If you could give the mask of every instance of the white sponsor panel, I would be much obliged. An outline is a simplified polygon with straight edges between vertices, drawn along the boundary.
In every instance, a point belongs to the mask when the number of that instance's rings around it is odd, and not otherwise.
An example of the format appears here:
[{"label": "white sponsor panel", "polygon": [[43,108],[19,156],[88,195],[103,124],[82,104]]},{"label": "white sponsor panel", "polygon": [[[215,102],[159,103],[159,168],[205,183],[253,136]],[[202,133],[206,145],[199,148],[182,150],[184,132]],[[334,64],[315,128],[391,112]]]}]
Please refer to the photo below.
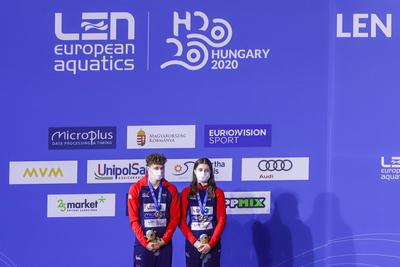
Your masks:
[{"label": "white sponsor panel", "polygon": [[227,214],[270,214],[270,209],[271,193],[268,191],[253,191],[251,192],[225,192],[226,210]]},{"label": "white sponsor panel", "polygon": [[122,160],[87,160],[87,183],[135,183],[142,177],[146,174],[146,161],[141,159],[126,159]]},{"label": "white sponsor panel", "polygon": [[48,195],[47,213],[47,217],[102,217],[115,216],[115,194],[69,194],[67,195],[63,194],[58,195]]},{"label": "white sponsor panel", "polygon": [[13,161],[9,163],[9,184],[60,184],[77,183],[77,161]]},{"label": "white sponsor panel", "polygon": [[148,228],[159,227],[163,227],[167,226],[167,219],[146,219],[148,220],[144,220],[144,227]]},{"label": "white sponsor panel", "polygon": [[[143,206],[143,212],[153,212],[157,211],[155,207],[155,204],[153,203],[144,203]],[[161,203],[160,211],[166,211],[166,204]]]},{"label": "white sponsor panel", "polygon": [[142,149],[165,148],[195,148],[196,143],[195,132],[195,125],[160,125],[156,126],[127,126],[127,149]]},{"label": "white sponsor panel", "polygon": [[[200,207],[198,206],[192,206],[191,209],[191,214],[194,215],[201,215]],[[207,208],[207,212],[203,215],[212,215],[213,213],[213,207],[206,206]]]},{"label": "white sponsor panel", "polygon": [[191,222],[191,230],[208,230],[213,229],[212,222]]},{"label": "white sponsor panel", "polygon": [[259,181],[282,180],[309,180],[309,157],[281,157],[279,158],[242,158],[242,181]]},{"label": "white sponsor panel", "polygon": [[[193,168],[194,164],[197,159],[168,159],[168,160],[165,166],[165,176],[168,181],[177,182],[190,182],[192,179]],[[212,158],[211,161],[213,165],[214,173],[216,181],[232,181],[232,158]]]}]

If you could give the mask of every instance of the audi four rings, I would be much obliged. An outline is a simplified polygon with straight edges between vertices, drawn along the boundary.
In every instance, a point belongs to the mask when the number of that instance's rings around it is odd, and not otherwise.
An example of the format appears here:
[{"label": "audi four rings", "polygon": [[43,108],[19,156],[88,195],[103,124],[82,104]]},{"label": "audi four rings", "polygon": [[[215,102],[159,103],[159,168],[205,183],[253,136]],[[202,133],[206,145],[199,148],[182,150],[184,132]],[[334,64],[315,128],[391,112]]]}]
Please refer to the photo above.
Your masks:
[{"label": "audi four rings", "polygon": [[285,159],[287,160],[261,160],[258,164],[258,166],[259,170],[264,171],[288,171],[292,169],[293,165],[293,163],[289,160]]}]

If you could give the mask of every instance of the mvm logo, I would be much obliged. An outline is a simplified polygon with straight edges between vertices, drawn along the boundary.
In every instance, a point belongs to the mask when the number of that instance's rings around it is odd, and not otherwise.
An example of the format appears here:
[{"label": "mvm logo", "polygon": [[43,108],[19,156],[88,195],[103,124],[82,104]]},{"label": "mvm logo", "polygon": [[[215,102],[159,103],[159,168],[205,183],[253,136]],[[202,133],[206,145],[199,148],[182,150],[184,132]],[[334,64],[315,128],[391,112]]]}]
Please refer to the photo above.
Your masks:
[{"label": "mvm logo", "polygon": [[51,168],[50,170],[47,168],[26,168],[23,174],[23,177],[30,177],[30,178],[34,177],[38,178],[40,177],[44,178],[59,177],[64,177],[64,175],[61,169],[62,168]]}]

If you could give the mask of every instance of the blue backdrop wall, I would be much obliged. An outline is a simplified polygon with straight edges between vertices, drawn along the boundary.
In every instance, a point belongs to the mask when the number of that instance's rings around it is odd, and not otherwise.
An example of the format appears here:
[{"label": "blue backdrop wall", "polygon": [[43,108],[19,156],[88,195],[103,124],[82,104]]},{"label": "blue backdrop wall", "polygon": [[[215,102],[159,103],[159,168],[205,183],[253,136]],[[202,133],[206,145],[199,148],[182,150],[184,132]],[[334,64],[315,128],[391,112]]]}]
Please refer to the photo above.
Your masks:
[{"label": "blue backdrop wall", "polygon": [[[132,266],[134,238],[126,214],[126,194],[131,183],[87,183],[87,160],[144,159],[148,153],[161,152],[171,159],[187,159],[203,157],[232,159],[232,181],[221,181],[217,184],[227,192],[271,192],[270,211],[262,214],[230,214],[222,240],[222,266],[332,266],[336,265],[395,266],[400,265],[398,216],[396,209],[398,198],[398,140],[397,106],[399,78],[397,54],[400,3],[392,1],[257,1],[112,1],[96,0],[79,2],[61,1],[19,1],[3,2],[1,54],[1,134],[2,146],[0,157],[0,266]],[[115,194],[115,216],[104,217],[48,218],[48,194]],[[127,126],[195,125],[195,146],[190,148],[127,149]],[[68,184],[13,184],[11,162],[77,160],[77,182]],[[116,147],[109,149],[50,149],[49,144],[49,127],[93,127],[116,126]],[[205,125],[260,125],[271,124],[271,145],[206,147]],[[243,168],[242,158],[296,158],[309,158],[307,179],[262,180],[253,175],[254,170]],[[174,249],[173,266],[184,266],[184,238],[178,228],[173,239]],[[180,192],[189,183],[174,182]],[[253,178],[244,182],[241,175]],[[218,53],[230,53],[226,59]],[[183,22],[178,24],[174,12]],[[203,16],[209,19],[207,28]]]}]

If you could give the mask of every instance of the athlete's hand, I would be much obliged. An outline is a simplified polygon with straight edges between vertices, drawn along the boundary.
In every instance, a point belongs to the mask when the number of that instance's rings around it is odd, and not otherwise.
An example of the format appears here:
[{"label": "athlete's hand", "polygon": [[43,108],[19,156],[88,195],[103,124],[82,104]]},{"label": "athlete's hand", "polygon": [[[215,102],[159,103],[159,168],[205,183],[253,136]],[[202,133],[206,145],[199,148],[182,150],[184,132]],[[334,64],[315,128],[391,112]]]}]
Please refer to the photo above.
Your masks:
[{"label": "athlete's hand", "polygon": [[208,244],[202,244],[198,249],[199,252],[203,254],[205,254],[210,253],[208,252],[212,249],[211,248]]},{"label": "athlete's hand", "polygon": [[162,247],[163,246],[166,244],[164,240],[160,238],[157,242],[158,248]]},{"label": "athlete's hand", "polygon": [[149,242],[146,247],[146,249],[150,251],[154,251],[158,249],[157,246],[157,244],[153,242]]},{"label": "athlete's hand", "polygon": [[198,241],[196,241],[193,245],[197,250],[201,245],[202,244]]}]

